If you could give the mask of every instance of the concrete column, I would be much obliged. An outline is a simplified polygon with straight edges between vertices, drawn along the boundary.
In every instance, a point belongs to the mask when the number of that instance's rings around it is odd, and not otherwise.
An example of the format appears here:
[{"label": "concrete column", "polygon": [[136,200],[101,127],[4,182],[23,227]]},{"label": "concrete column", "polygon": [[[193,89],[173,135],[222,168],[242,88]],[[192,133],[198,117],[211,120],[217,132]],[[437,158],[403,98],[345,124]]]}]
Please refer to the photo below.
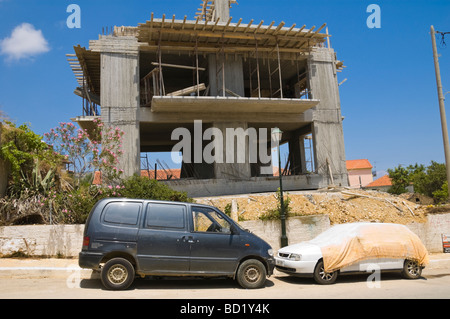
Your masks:
[{"label": "concrete column", "polygon": [[[233,133],[247,132],[248,126],[247,122],[214,122],[213,127],[221,130],[223,137],[223,145],[216,145],[216,151],[222,151],[223,157],[223,163],[214,163],[214,176],[218,179],[231,179],[244,180],[251,178],[251,168],[249,160],[248,151],[249,146],[248,137],[243,139],[239,136],[238,138],[234,138]],[[208,60],[209,82],[211,96],[235,96],[223,91],[223,82],[225,79],[225,88],[240,96],[244,97],[244,85],[243,62],[242,56],[230,55],[223,55],[220,53],[208,55]],[[216,14],[215,19],[219,18],[221,22],[226,22],[229,18],[229,0],[216,0],[215,3]],[[233,147],[227,146],[227,139],[229,140],[234,139]],[[241,156],[244,156],[243,163]],[[243,149],[245,154],[241,153]],[[230,129],[227,133],[227,128]]]},{"label": "concrete column", "polygon": [[344,141],[338,84],[336,70],[336,58],[333,50],[326,48],[317,48],[312,52],[308,62],[309,78],[312,97],[321,101],[312,111],[312,122],[313,145],[316,168],[318,173],[329,178],[329,174],[327,164],[327,158],[333,174],[335,184],[348,185],[345,154]]},{"label": "concrete column", "polygon": [[[222,150],[223,154],[223,163],[214,163],[214,174],[216,179],[230,179],[243,180],[251,178],[251,170],[249,158],[249,145],[247,133],[248,126],[246,122],[222,122],[220,123],[213,123],[213,127],[217,128],[222,132],[223,138]],[[218,145],[215,150],[220,152],[220,145]]]},{"label": "concrete column", "polygon": [[123,169],[125,177],[140,173],[140,143],[139,120],[139,90],[140,86],[139,65],[139,54],[136,37],[103,37],[95,43],[95,48],[101,52],[101,117],[106,126],[118,127],[124,131],[123,142],[123,154],[120,158],[119,168]]},{"label": "concrete column", "polygon": [[216,15],[216,19],[219,18],[221,22],[227,22],[230,16],[229,0],[215,0],[214,4],[215,4]]}]

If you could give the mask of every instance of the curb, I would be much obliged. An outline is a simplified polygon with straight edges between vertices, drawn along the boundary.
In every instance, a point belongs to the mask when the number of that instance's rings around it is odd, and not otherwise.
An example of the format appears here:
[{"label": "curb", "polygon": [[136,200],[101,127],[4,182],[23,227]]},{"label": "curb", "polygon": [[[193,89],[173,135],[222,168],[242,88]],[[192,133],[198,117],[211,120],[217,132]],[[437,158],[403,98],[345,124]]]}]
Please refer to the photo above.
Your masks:
[{"label": "curb", "polygon": [[83,269],[79,267],[18,267],[0,267],[0,278],[19,279],[28,279],[35,278],[33,279],[44,278],[62,278],[67,279],[71,278],[82,279],[90,279],[98,277],[98,273],[93,271],[89,269]]}]

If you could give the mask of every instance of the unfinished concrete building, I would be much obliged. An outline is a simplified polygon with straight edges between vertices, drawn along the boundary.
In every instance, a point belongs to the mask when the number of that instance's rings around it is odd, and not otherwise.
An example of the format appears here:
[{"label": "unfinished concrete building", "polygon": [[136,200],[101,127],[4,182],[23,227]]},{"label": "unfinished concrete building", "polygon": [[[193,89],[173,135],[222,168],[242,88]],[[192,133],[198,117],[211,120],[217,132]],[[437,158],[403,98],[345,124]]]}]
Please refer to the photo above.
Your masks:
[{"label": "unfinished concrete building", "polygon": [[[218,128],[223,134],[223,140],[216,141],[215,152],[227,152],[225,145],[227,128],[256,129],[267,128],[266,143],[258,143],[257,148],[262,148],[270,154],[270,130],[277,126],[284,132],[281,143],[288,143],[289,156],[283,171],[283,185],[286,190],[316,189],[330,184],[347,185],[348,180],[346,168],[342,120],[338,88],[337,73],[343,67],[329,43],[328,35],[324,24],[317,28],[301,26],[249,21],[233,21],[229,14],[232,1],[226,0],[204,1],[194,19],[178,19],[174,16],[151,17],[147,22],[131,27],[114,27],[113,32],[90,41],[88,49],[78,46],[74,47],[75,53],[67,56],[80,85],[74,92],[83,98],[83,113],[75,119],[82,128],[89,128],[94,118],[101,117],[102,121],[121,128],[124,132],[124,154],[120,163],[126,175],[141,174],[141,152],[171,152],[179,140],[172,140],[172,131],[181,127],[195,134],[194,121],[202,121],[201,135],[209,128]],[[174,189],[185,191],[191,196],[202,196],[274,191],[279,187],[278,177],[262,172],[260,161],[251,160],[247,154],[244,161],[215,162],[186,160],[183,156],[180,179],[165,181]],[[201,152],[210,141],[206,140],[201,146],[193,145],[191,157]],[[246,150],[252,147],[250,138],[243,142]]]}]

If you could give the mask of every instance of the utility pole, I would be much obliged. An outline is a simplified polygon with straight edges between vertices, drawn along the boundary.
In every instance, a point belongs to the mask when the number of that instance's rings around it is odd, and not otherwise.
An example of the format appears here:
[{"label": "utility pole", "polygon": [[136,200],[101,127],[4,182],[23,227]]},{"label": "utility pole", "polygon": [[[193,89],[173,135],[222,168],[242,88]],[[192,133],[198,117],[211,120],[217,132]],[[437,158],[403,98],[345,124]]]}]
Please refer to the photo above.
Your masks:
[{"label": "utility pole", "polygon": [[[447,181],[450,187],[450,152],[449,141],[445,109],[445,105],[444,103],[445,99],[442,88],[441,78],[439,64],[437,49],[436,45],[435,30],[433,26],[431,26],[431,35],[433,48],[433,52],[435,68],[437,87],[439,103],[442,131],[444,147],[445,156],[446,164],[446,169]],[[449,201],[450,199],[450,191],[449,193]]]}]

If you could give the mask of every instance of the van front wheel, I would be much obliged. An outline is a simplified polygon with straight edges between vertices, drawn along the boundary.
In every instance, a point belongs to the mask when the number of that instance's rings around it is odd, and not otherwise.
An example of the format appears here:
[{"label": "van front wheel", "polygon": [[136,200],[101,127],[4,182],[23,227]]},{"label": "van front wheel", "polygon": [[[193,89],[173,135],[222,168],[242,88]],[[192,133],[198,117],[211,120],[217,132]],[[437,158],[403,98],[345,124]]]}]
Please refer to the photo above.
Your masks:
[{"label": "van front wheel", "polygon": [[114,258],[105,263],[105,264],[101,271],[101,280],[105,288],[113,290],[123,290],[128,288],[134,280],[135,275],[135,271],[133,265],[127,260],[123,258]]},{"label": "van front wheel", "polygon": [[264,286],[266,280],[267,272],[265,266],[259,261],[254,259],[250,259],[243,262],[239,267],[237,271],[236,279],[240,286],[247,289],[253,289],[260,288]]}]

